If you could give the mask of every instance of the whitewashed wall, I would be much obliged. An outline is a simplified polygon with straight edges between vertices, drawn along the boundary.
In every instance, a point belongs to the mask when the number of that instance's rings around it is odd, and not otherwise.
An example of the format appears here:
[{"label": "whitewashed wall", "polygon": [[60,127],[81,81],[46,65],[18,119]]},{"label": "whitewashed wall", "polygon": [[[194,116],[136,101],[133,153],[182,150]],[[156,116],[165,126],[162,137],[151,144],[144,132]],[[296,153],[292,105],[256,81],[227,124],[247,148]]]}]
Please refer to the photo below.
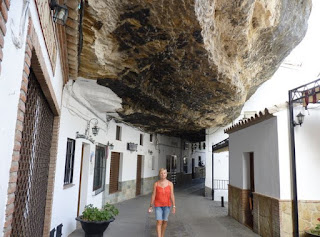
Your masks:
[{"label": "whitewashed wall", "polygon": [[290,200],[292,195],[291,194],[292,187],[291,182],[291,158],[290,153],[291,155],[290,148],[290,139],[289,135],[290,129],[288,121],[289,119],[288,115],[289,113],[287,109],[281,111],[274,114],[277,118],[278,130],[277,132],[278,136],[279,163],[280,193],[280,199],[286,200]]},{"label": "whitewashed wall", "polygon": [[[212,188],[212,146],[222,141],[228,137],[228,136],[229,135],[224,133],[224,128],[209,128],[211,129],[206,129],[206,175],[205,186]],[[228,177],[229,175],[228,169],[220,170],[216,172],[214,169],[214,178],[217,179],[217,177]],[[221,165],[224,167],[229,164],[228,163],[226,159],[226,163]]]},{"label": "whitewashed wall", "polygon": [[320,134],[320,111],[319,104],[313,106],[309,105],[309,115],[307,111],[306,113],[305,120],[301,127],[297,126],[295,128],[295,136],[296,158],[297,176],[297,180],[298,200],[320,200],[320,191],[319,187],[320,175],[320,142],[319,138]]},{"label": "whitewashed wall", "polygon": [[[3,60],[1,64],[0,89],[0,107],[1,111],[5,111],[5,115],[0,117],[0,148],[1,152],[0,167],[1,180],[0,181],[0,236],[3,231],[3,227],[5,219],[5,211],[7,200],[7,193],[9,177],[9,171],[11,163],[14,143],[15,128],[16,124],[18,106],[24,62],[26,39],[29,17],[23,25],[24,31],[21,39],[22,41],[22,48],[17,48],[15,47],[12,40],[13,37],[12,32],[13,30],[15,36],[18,36],[21,14],[24,1],[10,1],[10,9],[8,13],[7,29],[6,36],[4,37]],[[55,95],[59,104],[61,103],[62,83],[61,65],[58,53],[57,59],[55,75],[53,76],[49,60],[41,30],[37,12],[34,2],[32,0],[29,9],[29,16],[31,16],[34,27],[42,49],[43,57],[51,79]]]},{"label": "whitewashed wall", "polygon": [[245,159],[246,153],[253,152],[254,154],[254,169],[255,191],[258,193],[277,198],[280,198],[279,170],[278,151],[277,124],[277,118],[272,118],[260,123],[239,131],[230,134],[230,157],[229,155],[230,163],[230,185],[243,189],[249,189],[248,172],[246,172]]},{"label": "whitewashed wall", "polygon": [[[235,123],[242,118],[245,111],[255,111],[257,112],[276,105],[283,103],[288,100],[288,90],[292,89],[319,78],[320,69],[319,68],[318,59],[320,51],[320,45],[318,40],[320,37],[320,33],[318,25],[320,18],[320,1],[313,1],[312,11],[308,23],[308,29],[305,37],[302,41],[290,54],[272,77],[272,78],[260,86],[257,90],[245,104],[239,117],[232,122]],[[288,146],[288,141],[284,138],[288,136],[287,129],[287,122],[280,119],[279,122],[283,128],[283,131],[279,130],[279,156],[286,158],[280,162],[281,174],[281,188],[281,198],[291,198],[290,186],[284,177],[288,174],[288,154],[289,150],[283,146]],[[231,126],[230,124],[223,128],[211,128],[206,130],[207,135],[206,140],[208,144],[208,148],[206,158],[207,159],[206,186],[211,188],[211,167],[208,163],[211,159],[211,151],[209,150],[213,144],[225,139],[229,135],[223,134],[223,130]]]},{"label": "whitewashed wall", "polygon": [[[63,105],[62,110],[59,139],[54,193],[52,213],[51,228],[63,223],[63,231],[66,236],[76,229],[76,221],[78,200],[80,169],[82,144],[86,144],[83,159],[84,163],[82,168],[83,174],[81,188],[81,207],[91,203],[96,206],[101,207],[104,193],[104,191],[96,195],[93,191],[94,156],[95,146],[98,143],[105,145],[109,142],[114,144],[114,149],[109,152],[106,169],[106,184],[109,184],[110,174],[110,162],[111,152],[120,152],[121,156],[119,181],[127,181],[136,179],[137,162],[137,155],[143,155],[142,178],[153,177],[158,175],[158,169],[161,167],[166,167],[166,155],[177,155],[177,167],[180,172],[180,158],[189,150],[181,151],[181,139],[157,134],[153,134],[153,142],[149,142],[150,134],[141,131],[136,128],[120,123],[115,123],[113,119],[107,124],[103,121],[103,117],[98,112],[94,114],[88,110],[86,106],[74,98],[72,81],[64,89]],[[98,136],[94,137],[95,145],[86,139],[76,139],[75,157],[74,166],[73,184],[65,189],[63,184],[67,138],[75,139],[77,130],[83,134],[86,127],[86,120],[100,117],[98,126],[101,127]],[[136,144],[140,144],[140,134],[144,135],[143,145],[138,145],[138,151],[127,151],[127,143],[132,142]],[[121,141],[116,141],[116,127],[118,124],[122,129]],[[155,157],[156,166],[152,170],[152,156]]]}]

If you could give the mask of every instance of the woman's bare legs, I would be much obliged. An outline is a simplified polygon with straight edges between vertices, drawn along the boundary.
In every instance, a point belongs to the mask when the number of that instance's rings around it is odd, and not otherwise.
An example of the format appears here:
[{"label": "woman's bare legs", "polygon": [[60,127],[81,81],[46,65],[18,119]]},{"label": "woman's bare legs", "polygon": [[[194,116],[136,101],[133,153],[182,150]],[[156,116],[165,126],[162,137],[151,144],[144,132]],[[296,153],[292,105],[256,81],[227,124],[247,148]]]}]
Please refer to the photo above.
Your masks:
[{"label": "woman's bare legs", "polygon": [[161,220],[157,220],[156,228],[157,230],[157,235],[158,237],[162,237],[162,227],[163,221]]},{"label": "woman's bare legs", "polygon": [[167,225],[167,221],[163,221],[161,229],[161,237],[165,237],[165,232]]}]

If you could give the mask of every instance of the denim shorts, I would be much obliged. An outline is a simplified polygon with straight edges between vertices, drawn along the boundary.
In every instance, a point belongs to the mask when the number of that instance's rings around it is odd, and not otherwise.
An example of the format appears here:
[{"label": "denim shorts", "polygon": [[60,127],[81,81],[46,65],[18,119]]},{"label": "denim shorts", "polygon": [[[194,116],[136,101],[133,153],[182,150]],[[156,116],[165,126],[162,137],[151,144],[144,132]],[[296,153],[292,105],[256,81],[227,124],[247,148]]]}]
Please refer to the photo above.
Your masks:
[{"label": "denim shorts", "polygon": [[168,217],[170,212],[170,208],[169,206],[166,206],[162,207],[155,207],[155,210],[156,220],[161,220],[168,221]]}]

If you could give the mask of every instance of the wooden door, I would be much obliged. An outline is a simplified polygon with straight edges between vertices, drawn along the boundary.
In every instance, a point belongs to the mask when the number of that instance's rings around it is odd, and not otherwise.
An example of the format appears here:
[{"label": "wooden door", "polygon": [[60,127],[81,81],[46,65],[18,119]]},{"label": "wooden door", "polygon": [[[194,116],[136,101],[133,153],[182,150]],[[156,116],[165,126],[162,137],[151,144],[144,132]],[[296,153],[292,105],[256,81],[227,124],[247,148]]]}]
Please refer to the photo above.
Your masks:
[{"label": "wooden door", "polygon": [[112,152],[111,155],[110,175],[109,194],[114,193],[118,191],[119,191],[119,178],[120,160],[120,153],[114,152]]},{"label": "wooden door", "polygon": [[246,219],[245,223],[249,228],[253,229],[253,204],[254,206],[253,199],[253,192],[255,191],[254,176],[254,154],[252,151],[249,155],[249,160],[250,158],[249,164],[250,168],[249,166],[250,187],[248,199],[248,205],[246,213]]},{"label": "wooden door", "polygon": [[192,158],[192,179],[196,178],[195,177],[195,160],[196,159]]},{"label": "wooden door", "polygon": [[81,193],[81,189],[82,173],[83,162],[84,148],[84,144],[82,144],[82,150],[81,159],[80,170],[79,185],[78,200],[77,216],[79,216],[80,206]]},{"label": "wooden door", "polygon": [[137,168],[136,183],[136,196],[140,195],[141,193],[141,179],[142,163],[142,156],[140,155],[138,155],[137,160]]}]

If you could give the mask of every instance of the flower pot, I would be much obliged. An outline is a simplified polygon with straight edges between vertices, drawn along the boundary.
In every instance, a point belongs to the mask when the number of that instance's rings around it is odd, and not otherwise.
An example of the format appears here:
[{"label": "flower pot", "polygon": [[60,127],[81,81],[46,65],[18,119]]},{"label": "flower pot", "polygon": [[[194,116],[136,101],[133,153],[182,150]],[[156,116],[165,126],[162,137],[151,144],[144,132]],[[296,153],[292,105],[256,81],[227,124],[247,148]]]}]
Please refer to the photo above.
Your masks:
[{"label": "flower pot", "polygon": [[77,217],[76,220],[80,222],[83,230],[84,230],[85,234],[85,237],[103,237],[103,234],[105,230],[106,230],[110,223],[114,221],[115,219],[113,218],[109,220],[105,221],[87,221],[80,218],[82,217]]}]

